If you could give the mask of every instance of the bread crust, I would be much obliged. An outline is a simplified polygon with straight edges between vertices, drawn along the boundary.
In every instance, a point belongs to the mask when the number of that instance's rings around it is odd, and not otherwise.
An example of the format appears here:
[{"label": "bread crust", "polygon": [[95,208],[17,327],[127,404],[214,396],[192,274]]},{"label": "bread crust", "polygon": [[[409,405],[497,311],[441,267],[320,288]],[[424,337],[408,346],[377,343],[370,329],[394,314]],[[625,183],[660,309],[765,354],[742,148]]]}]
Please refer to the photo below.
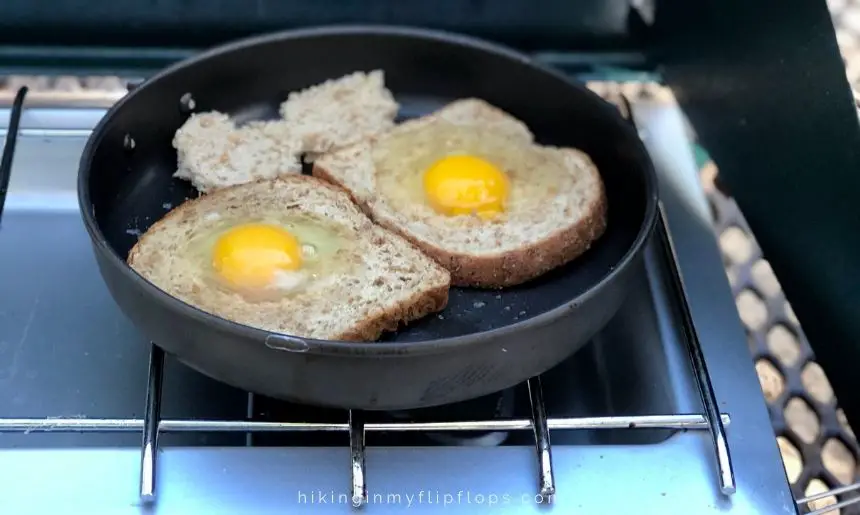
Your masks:
[{"label": "bread crust", "polygon": [[[396,225],[376,216],[371,207],[359,199],[340,182],[335,175],[315,162],[312,174],[345,190],[367,216],[379,225],[409,241],[450,272],[452,286],[500,289],[521,284],[538,277],[577,258],[590,248],[593,243],[604,234],[607,224],[608,204],[603,183],[598,179],[599,191],[588,207],[587,211],[577,224],[560,229],[542,240],[514,250],[494,255],[478,256],[448,251],[422,241]],[[598,174],[593,168],[590,173]]]},{"label": "bread crust", "polygon": [[442,311],[447,305],[449,297],[449,287],[442,286],[423,292],[417,293],[405,302],[387,309],[377,317],[366,319],[360,322],[350,330],[340,334],[334,339],[345,341],[360,341],[367,342],[376,341],[384,332],[395,331],[401,326],[422,318],[430,314]]},{"label": "bread crust", "polygon": [[[604,234],[607,224],[608,202],[600,173],[588,155],[577,149],[553,147],[557,151],[565,153],[577,169],[576,173],[588,179],[582,203],[576,206],[576,214],[566,226],[563,221],[550,231],[542,233],[539,241],[525,241],[517,248],[497,251],[484,247],[481,251],[472,252],[466,247],[445,248],[445,243],[430,241],[411,231],[391,214],[390,209],[378,201],[375,184],[362,182],[375,173],[374,165],[367,155],[381,139],[375,136],[363,142],[328,154],[314,161],[312,174],[344,189],[350,197],[374,223],[404,238],[450,272],[453,286],[497,289],[519,285],[538,277],[577,258],[585,252]],[[471,125],[489,128],[506,135],[519,144],[530,146],[541,146],[534,142],[534,136],[523,122],[507,112],[480,99],[464,98],[453,102],[425,116],[407,121],[395,127],[391,132],[420,127],[440,120],[457,125]]]}]

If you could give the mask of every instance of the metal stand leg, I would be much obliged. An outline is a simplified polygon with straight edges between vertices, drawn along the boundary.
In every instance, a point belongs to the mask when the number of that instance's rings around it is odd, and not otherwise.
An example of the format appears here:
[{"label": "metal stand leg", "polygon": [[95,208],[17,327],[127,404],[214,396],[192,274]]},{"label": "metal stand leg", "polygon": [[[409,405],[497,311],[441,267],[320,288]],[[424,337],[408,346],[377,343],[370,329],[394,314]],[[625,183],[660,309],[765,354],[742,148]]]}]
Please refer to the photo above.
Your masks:
[{"label": "metal stand leg", "polygon": [[141,501],[145,503],[153,503],[155,499],[159,425],[160,421],[160,409],[164,360],[164,350],[152,344],[151,350],[148,381],[143,429],[143,436],[141,460],[140,491],[139,490]]},{"label": "metal stand leg", "polygon": [[10,182],[14,155],[17,141],[19,124],[23,111],[24,101],[28,92],[28,88],[24,86],[18,90],[14,99],[12,107],[5,139],[5,143],[0,158],[0,218],[2,218],[6,198]]},{"label": "metal stand leg", "polygon": [[352,497],[353,506],[357,508],[363,506],[367,501],[367,492],[365,478],[365,430],[363,413],[357,411],[349,410],[349,431],[351,455]]},{"label": "metal stand leg", "polygon": [[661,237],[665,250],[671,261],[670,270],[677,296],[681,302],[681,315],[689,353],[695,377],[708,423],[717,460],[720,489],[723,494],[735,494],[736,487],[731,459],[724,428],[698,336],[692,319],[682,276],[677,264],[677,257],[668,227],[664,207],[660,203],[659,210],[659,217],[657,231]]},{"label": "metal stand leg", "polygon": [[541,499],[543,503],[550,503],[555,493],[555,489],[550,439],[546,413],[542,395],[542,390],[540,378],[536,377],[528,380],[527,384],[530,401],[532,422],[539,468],[539,484]]}]

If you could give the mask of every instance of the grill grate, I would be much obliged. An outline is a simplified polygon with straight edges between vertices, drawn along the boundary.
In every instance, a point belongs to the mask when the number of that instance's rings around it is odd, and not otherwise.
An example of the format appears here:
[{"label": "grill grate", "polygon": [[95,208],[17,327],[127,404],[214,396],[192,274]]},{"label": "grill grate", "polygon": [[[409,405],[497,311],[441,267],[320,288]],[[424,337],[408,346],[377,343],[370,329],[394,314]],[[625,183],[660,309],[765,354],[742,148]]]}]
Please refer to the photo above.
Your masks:
[{"label": "grill grate", "polygon": [[[159,432],[218,431],[256,432],[267,431],[347,431],[350,436],[352,501],[357,507],[367,502],[367,486],[365,482],[365,431],[420,431],[533,430],[538,463],[539,500],[550,504],[556,491],[552,465],[550,429],[621,429],[632,430],[648,428],[677,429],[708,429],[711,433],[721,492],[728,494],[735,492],[735,482],[724,427],[730,424],[729,415],[717,413],[718,407],[686,303],[682,281],[676,264],[673,276],[680,303],[685,315],[683,319],[689,354],[705,409],[703,414],[676,414],[651,416],[568,418],[547,418],[539,377],[527,380],[531,407],[531,418],[527,420],[493,420],[414,424],[407,423],[365,424],[361,411],[348,410],[346,424],[268,423],[241,421],[161,420],[160,415],[161,393],[163,381],[164,353],[159,347],[152,345],[144,419],[90,419],[84,418],[0,419],[0,432],[40,433],[62,431],[87,432],[117,432],[142,431],[140,478],[140,499],[146,503],[155,503]],[[675,263],[673,247],[661,212],[658,233],[669,260]]]},{"label": "grill grate", "polygon": [[[716,221],[715,226],[726,255],[726,268],[737,299],[740,314],[748,330],[750,347],[769,407],[785,465],[796,498],[811,510],[843,508],[841,513],[860,513],[841,506],[860,496],[850,487],[838,487],[857,479],[858,446],[809,347],[796,320],[733,201],[714,187],[715,167],[709,163],[704,167],[703,179]],[[707,428],[708,419],[700,415],[558,419],[548,419],[543,411],[539,382],[528,384],[533,410],[532,419],[412,424],[363,424],[361,413],[350,413],[348,424],[278,424],[231,421],[158,420],[162,366],[156,363],[151,369],[147,416],[143,419],[0,419],[0,431],[38,432],[51,431],[142,431],[146,436],[142,457],[141,494],[153,497],[158,432],[193,431],[349,431],[352,443],[354,492],[365,494],[363,472],[364,431],[435,430],[458,431],[483,430],[534,430],[539,460],[541,493],[555,492],[548,430],[562,429],[648,427],[696,429]],[[109,104],[124,93],[126,80],[83,80],[74,85],[33,83],[29,78],[9,78],[0,87],[0,102],[6,103],[19,96],[18,83],[33,85],[27,103],[55,103],[64,99],[91,101],[95,96]],[[623,98],[647,98],[671,101],[671,92],[654,84],[589,83],[591,88],[613,102],[624,104]],[[161,359],[156,348],[152,359],[157,362]]]},{"label": "grill grate", "polygon": [[[660,416],[570,418],[547,418],[539,378],[529,379],[527,383],[531,408],[531,420],[497,420],[420,424],[397,423],[393,424],[365,424],[362,411],[348,410],[346,424],[265,423],[242,421],[224,421],[162,420],[160,414],[164,368],[164,352],[154,344],[151,349],[144,419],[90,419],[84,418],[0,419],[0,432],[34,433],[64,431],[89,432],[142,431],[139,495],[142,502],[152,504],[156,499],[156,482],[158,459],[158,436],[161,431],[235,431],[248,433],[262,431],[348,431],[351,451],[352,502],[357,506],[367,503],[367,486],[365,482],[365,433],[369,430],[401,431],[430,430],[464,431],[485,430],[533,430],[538,464],[539,499],[550,503],[556,490],[552,466],[550,429],[621,429],[634,430],[639,428],[706,429],[710,431],[717,465],[720,491],[725,494],[735,493],[735,482],[725,430],[730,421],[728,415],[720,413],[686,299],[684,284],[676,261],[674,248],[661,205],[656,235],[670,264],[671,277],[680,310],[687,348],[704,409],[704,414],[675,414]],[[23,86],[16,96],[16,108],[12,110],[9,127],[14,131],[20,119],[27,90]],[[15,148],[15,138],[11,137],[3,151],[3,160],[11,163]],[[630,111],[625,99],[621,98],[623,107]],[[11,175],[11,167],[7,167],[6,176]]]}]

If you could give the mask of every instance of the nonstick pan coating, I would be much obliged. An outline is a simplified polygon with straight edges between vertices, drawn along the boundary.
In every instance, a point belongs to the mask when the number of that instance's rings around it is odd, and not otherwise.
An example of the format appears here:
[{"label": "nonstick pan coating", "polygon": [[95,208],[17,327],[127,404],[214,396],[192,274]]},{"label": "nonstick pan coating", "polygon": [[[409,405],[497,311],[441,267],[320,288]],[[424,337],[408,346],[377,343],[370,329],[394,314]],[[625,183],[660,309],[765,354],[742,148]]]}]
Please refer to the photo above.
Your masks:
[{"label": "nonstick pan coating", "polygon": [[[135,90],[113,108],[95,130],[82,158],[79,181],[81,207],[103,277],[118,304],[149,338],[196,369],[235,386],[289,400],[344,407],[374,409],[413,408],[467,399],[508,387],[548,369],[579,349],[617,310],[626,293],[630,274],[653,227],[656,211],[656,186],[650,161],[635,132],[612,107],[591,92],[517,54],[473,39],[416,29],[368,27],[333,27],[268,35],[219,48],[168,69]],[[383,337],[380,343],[327,342],[266,333],[211,316],[166,295],[130,269],[124,260],[141,233],[172,209],[198,194],[188,183],[171,178],[177,166],[171,137],[189,115],[188,98],[193,99],[194,111],[225,111],[241,121],[273,117],[288,93],[356,70],[384,69],[387,84],[401,104],[401,117],[420,116],[458,98],[479,97],[517,116],[530,127],[539,143],[578,147],[590,155],[602,173],[608,200],[608,227],[603,237],[582,257],[527,284],[498,291],[454,288],[446,310]]]}]

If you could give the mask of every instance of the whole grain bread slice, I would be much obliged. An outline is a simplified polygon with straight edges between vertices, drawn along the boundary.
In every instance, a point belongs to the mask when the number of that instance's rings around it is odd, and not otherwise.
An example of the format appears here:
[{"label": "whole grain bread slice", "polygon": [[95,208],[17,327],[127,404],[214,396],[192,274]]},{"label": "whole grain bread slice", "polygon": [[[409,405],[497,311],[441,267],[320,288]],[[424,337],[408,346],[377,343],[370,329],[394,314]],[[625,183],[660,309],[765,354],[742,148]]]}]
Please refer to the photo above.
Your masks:
[{"label": "whole grain bread slice", "polygon": [[282,120],[266,121],[254,121],[239,127],[227,114],[215,111],[192,114],[174,135],[173,145],[177,152],[177,171],[173,177],[189,181],[201,193],[207,193],[222,188],[264,179],[270,179],[281,175],[301,173],[302,167],[300,157],[302,142],[289,125]]},{"label": "whole grain bread slice", "polygon": [[[374,341],[385,331],[394,331],[399,326],[443,309],[447,305],[450,274],[403,238],[375,224],[359,210],[344,191],[324,181],[309,176],[288,175],[224,188],[180,205],[146,231],[129,253],[128,264],[150,282],[167,293],[208,313],[242,324],[269,331],[310,338],[355,341]],[[329,272],[308,282],[308,286],[300,292],[262,302],[250,301],[238,293],[212,286],[206,275],[206,261],[193,256],[209,256],[209,250],[194,247],[213,226],[234,220],[238,223],[269,216],[274,212],[295,214],[319,222],[321,228],[337,229],[348,245],[343,246],[357,265],[346,272]]]},{"label": "whole grain bread slice", "polygon": [[383,70],[373,70],[369,72],[359,71],[309,87],[303,90],[291,92],[279,108],[281,116],[301,140],[306,162],[311,162],[319,155],[353,144],[391,129],[400,107],[391,93],[385,86]]},{"label": "whole grain bread slice", "polygon": [[289,93],[288,98],[279,106],[280,118],[273,120],[259,120],[239,125],[227,114],[217,111],[193,113],[174,134],[173,145],[177,152],[177,171],[173,177],[189,181],[201,193],[248,182],[302,172],[301,157],[311,163],[315,156],[347,146],[391,129],[400,106],[384,83],[384,74],[380,69],[367,72],[356,72]]},{"label": "whole grain bread slice", "polygon": [[[403,123],[385,134],[320,157],[314,164],[313,175],[329,181],[347,190],[356,203],[377,223],[407,238],[451,273],[452,285],[488,288],[502,288],[524,283],[579,257],[604,233],[607,222],[607,202],[603,182],[595,165],[585,153],[573,148],[542,147],[534,143],[533,135],[523,123],[505,112],[479,99],[464,99],[452,103],[430,115]],[[454,217],[434,216],[425,210],[417,215],[399,210],[381,193],[374,152],[384,148],[387,137],[441,121],[447,124],[473,127],[478,131],[492,131],[510,138],[511,145],[528,146],[563,164],[557,168],[565,170],[547,189],[557,190],[556,194],[523,213],[519,219],[499,224],[479,223],[472,217]]]}]

